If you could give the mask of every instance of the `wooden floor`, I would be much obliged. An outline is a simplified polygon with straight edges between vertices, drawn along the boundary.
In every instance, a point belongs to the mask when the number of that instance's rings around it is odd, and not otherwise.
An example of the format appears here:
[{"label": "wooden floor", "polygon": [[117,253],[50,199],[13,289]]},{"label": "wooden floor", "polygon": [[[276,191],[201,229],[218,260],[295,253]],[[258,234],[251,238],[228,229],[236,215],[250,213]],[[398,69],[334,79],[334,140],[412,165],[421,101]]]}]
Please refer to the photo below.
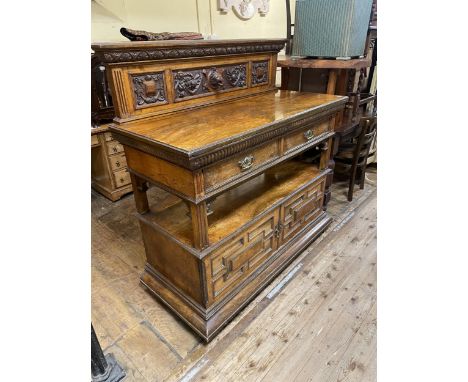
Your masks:
[{"label": "wooden floor", "polygon": [[[105,353],[113,353],[127,373],[126,381],[210,381],[318,381],[376,381],[376,170],[371,170],[364,190],[356,189],[353,203],[346,202],[346,183],[334,183],[332,190],[332,198],[328,209],[334,220],[330,228],[306,250],[228,325],[210,344],[206,345],[160,303],[139,285],[139,275],[143,270],[145,256],[131,194],[114,204],[96,193],[92,192],[92,322]],[[164,199],[163,192],[152,188],[151,198],[155,203]]]}]

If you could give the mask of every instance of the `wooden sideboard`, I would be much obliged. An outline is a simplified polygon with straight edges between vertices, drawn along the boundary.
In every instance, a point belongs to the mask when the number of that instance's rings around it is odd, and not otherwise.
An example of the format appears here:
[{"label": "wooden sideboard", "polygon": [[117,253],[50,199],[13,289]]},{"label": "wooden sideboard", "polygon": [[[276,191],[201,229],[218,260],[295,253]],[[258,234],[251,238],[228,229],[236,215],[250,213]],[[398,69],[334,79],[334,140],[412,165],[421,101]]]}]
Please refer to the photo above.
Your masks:
[{"label": "wooden sideboard", "polygon": [[[279,90],[275,88],[275,78],[277,54],[284,46],[285,40],[211,40],[195,41],[97,44],[92,47],[107,67],[117,116],[110,129],[114,137],[123,145],[131,178],[147,260],[140,282],[207,341],[211,340],[236,314],[326,228],[331,221],[324,208],[324,197],[335,117],[344,109],[348,97]],[[172,194],[171,202],[160,205],[150,205],[146,193],[150,183]]]}]

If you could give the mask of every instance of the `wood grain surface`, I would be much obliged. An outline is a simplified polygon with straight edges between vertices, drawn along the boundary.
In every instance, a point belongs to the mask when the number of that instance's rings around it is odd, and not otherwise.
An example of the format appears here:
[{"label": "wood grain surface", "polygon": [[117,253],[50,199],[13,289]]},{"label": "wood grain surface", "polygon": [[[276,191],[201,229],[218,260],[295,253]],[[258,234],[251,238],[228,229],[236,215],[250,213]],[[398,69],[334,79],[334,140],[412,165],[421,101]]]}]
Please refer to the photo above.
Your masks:
[{"label": "wood grain surface", "polygon": [[180,150],[192,151],[221,142],[228,140],[234,140],[244,133],[252,133],[252,130],[261,130],[265,125],[276,124],[291,117],[302,113],[311,112],[315,109],[319,110],[325,105],[340,104],[344,97],[334,95],[307,93],[302,93],[291,91],[278,91],[241,99],[204,108],[192,110],[189,115],[185,113],[145,120],[126,123],[125,125],[113,126],[113,131],[127,132],[132,135],[138,135],[140,139],[146,139],[150,141],[156,141]]},{"label": "wood grain surface", "polygon": [[371,65],[371,58],[367,57],[355,59],[317,59],[302,57],[278,56],[277,66],[282,67],[306,68],[325,69],[358,69],[368,67]]}]

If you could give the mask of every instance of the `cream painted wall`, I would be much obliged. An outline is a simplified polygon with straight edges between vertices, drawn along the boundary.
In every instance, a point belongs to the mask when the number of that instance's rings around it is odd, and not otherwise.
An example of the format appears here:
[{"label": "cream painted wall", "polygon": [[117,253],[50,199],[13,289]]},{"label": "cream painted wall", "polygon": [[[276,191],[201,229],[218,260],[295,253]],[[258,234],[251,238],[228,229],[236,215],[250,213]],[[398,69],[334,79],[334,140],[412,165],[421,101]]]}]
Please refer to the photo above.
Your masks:
[{"label": "cream painted wall", "polygon": [[[258,12],[249,20],[243,20],[237,17],[232,10],[225,14],[218,10],[218,0],[213,0],[92,0],[92,41],[129,41],[120,34],[119,30],[123,26],[133,29],[141,29],[154,32],[173,32],[182,31],[202,33],[205,37],[216,38],[282,38],[286,36],[286,15],[285,0],[270,0],[270,9],[268,14],[261,16]],[[290,1],[294,4],[295,0]]]}]

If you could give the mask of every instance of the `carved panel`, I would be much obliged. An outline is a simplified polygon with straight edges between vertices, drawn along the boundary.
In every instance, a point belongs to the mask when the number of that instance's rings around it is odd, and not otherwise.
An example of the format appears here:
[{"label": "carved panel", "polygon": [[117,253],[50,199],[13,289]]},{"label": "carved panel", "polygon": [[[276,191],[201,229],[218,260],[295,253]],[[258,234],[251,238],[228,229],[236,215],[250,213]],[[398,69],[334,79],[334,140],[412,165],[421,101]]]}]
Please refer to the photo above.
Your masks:
[{"label": "carved panel", "polygon": [[135,98],[136,108],[158,104],[162,104],[167,103],[163,72],[159,72],[157,73],[148,73],[141,75],[132,75],[133,90]]},{"label": "carved panel", "polygon": [[268,61],[263,61],[259,62],[253,62],[252,65],[252,85],[257,85],[264,84],[268,83],[269,79],[268,73],[269,69],[268,65]]},{"label": "carved panel", "polygon": [[148,60],[177,59],[189,57],[196,57],[213,56],[269,52],[277,53],[284,47],[285,41],[278,42],[274,41],[268,41],[266,42],[257,42],[254,44],[247,44],[249,43],[235,45],[231,43],[227,46],[221,42],[219,47],[215,43],[210,43],[206,46],[200,46],[160,47],[151,47],[144,49],[139,49],[135,48],[130,51],[110,49],[104,49],[96,45],[91,46],[103,62],[107,63],[128,62],[135,62]]},{"label": "carved panel", "polygon": [[199,70],[195,70],[191,71],[179,71],[173,74],[174,78],[174,86],[176,94],[176,99],[181,99],[187,97],[193,96],[204,92],[202,88],[202,72]]},{"label": "carved panel", "polygon": [[181,101],[196,96],[212,94],[216,92],[236,89],[237,88],[246,88],[246,63],[242,64],[195,69],[175,71],[173,72],[175,96],[175,101]]},{"label": "carved panel", "polygon": [[240,279],[244,278],[263,263],[273,252],[276,248],[277,240],[274,234],[277,221],[277,210],[273,213],[262,219],[257,223],[219,249],[214,252],[209,259],[211,271],[212,299],[217,297],[237,284]]},{"label": "carved panel", "polygon": [[301,229],[316,218],[322,210],[323,200],[323,194],[325,182],[325,178],[322,178],[319,182],[314,184],[306,189],[302,192],[294,196],[282,205],[282,217],[281,226],[282,232],[282,243],[288,240],[293,236]]}]

